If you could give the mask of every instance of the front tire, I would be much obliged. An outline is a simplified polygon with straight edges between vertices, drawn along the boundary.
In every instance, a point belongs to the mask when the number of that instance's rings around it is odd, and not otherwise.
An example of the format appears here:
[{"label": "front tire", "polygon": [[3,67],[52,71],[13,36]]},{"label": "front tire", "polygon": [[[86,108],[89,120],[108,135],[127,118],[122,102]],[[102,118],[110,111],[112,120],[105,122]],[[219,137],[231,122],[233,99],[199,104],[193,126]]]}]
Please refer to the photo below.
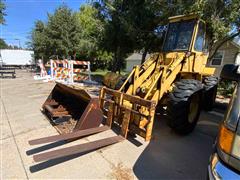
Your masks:
[{"label": "front tire", "polygon": [[201,108],[201,104],[202,92],[203,87],[202,83],[196,80],[188,79],[182,79],[174,84],[174,86],[173,90],[169,95],[167,107],[167,124],[176,132],[180,134],[187,134],[193,131],[199,118]]}]

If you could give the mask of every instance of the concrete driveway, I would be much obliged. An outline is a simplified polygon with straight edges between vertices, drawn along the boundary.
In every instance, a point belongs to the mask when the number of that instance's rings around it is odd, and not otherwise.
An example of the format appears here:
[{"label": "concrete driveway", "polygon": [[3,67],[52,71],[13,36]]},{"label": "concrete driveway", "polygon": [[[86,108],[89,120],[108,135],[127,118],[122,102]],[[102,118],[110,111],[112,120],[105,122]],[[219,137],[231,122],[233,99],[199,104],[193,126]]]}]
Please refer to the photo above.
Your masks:
[{"label": "concrete driveway", "polygon": [[40,110],[42,104],[53,87],[55,83],[43,83],[40,81],[34,81],[31,73],[23,71],[17,71],[17,79],[0,79],[1,101],[1,179],[86,179],[132,179],[136,178],[141,179],[205,179],[207,171],[208,158],[211,153],[212,147],[218,128],[218,124],[222,120],[224,109],[217,109],[207,113],[202,111],[199,123],[193,133],[187,136],[180,136],[175,134],[171,129],[167,127],[164,116],[156,115],[156,119],[154,127],[154,137],[150,143],[144,142],[141,138],[131,139],[122,142],[87,154],[82,154],[65,158],[61,158],[40,163],[35,163],[32,158],[33,154],[49,150],[51,148],[67,147],[76,144],[87,142],[114,135],[114,132],[108,131],[67,144],[59,143],[54,143],[49,145],[37,146],[30,146],[27,140],[57,134],[56,130],[52,127],[42,114]]}]

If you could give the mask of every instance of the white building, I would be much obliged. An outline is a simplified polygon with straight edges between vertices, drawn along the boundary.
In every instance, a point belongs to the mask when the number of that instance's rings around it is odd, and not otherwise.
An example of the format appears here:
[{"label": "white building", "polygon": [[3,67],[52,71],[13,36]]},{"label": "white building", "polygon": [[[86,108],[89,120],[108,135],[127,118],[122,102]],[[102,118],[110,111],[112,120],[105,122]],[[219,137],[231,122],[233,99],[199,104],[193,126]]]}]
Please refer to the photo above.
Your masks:
[{"label": "white building", "polygon": [[[133,68],[135,65],[139,65],[141,64],[142,54],[140,53],[134,53],[130,55],[126,60],[126,71],[131,72]],[[146,59],[149,57],[149,54],[147,54]]]},{"label": "white building", "polygon": [[215,75],[218,76],[220,75],[222,69],[225,64],[240,64],[240,45],[237,43],[233,41],[229,41],[225,43],[224,43],[219,49],[215,55],[212,59],[208,64],[210,66],[216,68]]},{"label": "white building", "polygon": [[4,65],[29,65],[33,64],[34,54],[34,52],[29,50],[24,50],[6,49],[1,49],[0,51],[1,59],[0,59]]}]

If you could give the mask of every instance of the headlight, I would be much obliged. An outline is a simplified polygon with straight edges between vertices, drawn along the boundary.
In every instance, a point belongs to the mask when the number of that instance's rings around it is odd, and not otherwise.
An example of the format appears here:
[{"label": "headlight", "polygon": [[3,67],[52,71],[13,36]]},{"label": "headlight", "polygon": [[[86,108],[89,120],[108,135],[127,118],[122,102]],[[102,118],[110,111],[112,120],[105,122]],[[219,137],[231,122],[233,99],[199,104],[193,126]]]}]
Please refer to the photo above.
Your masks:
[{"label": "headlight", "polygon": [[240,158],[240,136],[238,135],[236,135],[234,139],[232,150],[232,155],[238,158],[239,160]]},{"label": "headlight", "polygon": [[234,139],[234,133],[226,128],[224,125],[221,125],[221,127],[218,141],[220,149],[226,153],[229,154],[231,153],[233,141]]},{"label": "headlight", "polygon": [[228,129],[223,125],[221,125],[221,127],[218,142],[220,150],[228,154],[238,158],[239,160],[240,158],[240,136],[236,134],[230,130]]}]

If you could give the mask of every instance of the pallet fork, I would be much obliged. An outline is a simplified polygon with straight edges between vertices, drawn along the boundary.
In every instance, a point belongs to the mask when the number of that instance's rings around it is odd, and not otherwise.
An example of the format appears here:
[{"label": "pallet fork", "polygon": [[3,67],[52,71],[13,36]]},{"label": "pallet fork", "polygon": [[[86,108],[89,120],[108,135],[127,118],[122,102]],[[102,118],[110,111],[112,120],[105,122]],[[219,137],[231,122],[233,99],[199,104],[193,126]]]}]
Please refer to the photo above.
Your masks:
[{"label": "pallet fork", "polygon": [[[50,143],[60,141],[65,141],[67,142],[75,140],[95,134],[109,130],[114,126],[120,127],[120,132],[115,136],[102,139],[82,144],[76,145],[69,147],[41,153],[33,156],[34,161],[37,162],[49,160],[59,158],[91,151],[114,144],[122,141],[127,138],[128,133],[137,134],[145,138],[146,141],[150,140],[151,136],[156,103],[152,101],[146,100],[133,96],[113,90],[103,87],[100,93],[99,104],[105,121],[101,121],[104,125],[99,127],[89,128],[81,130],[77,130],[69,133],[51,136],[38,139],[30,140],[29,143],[31,145],[36,145],[46,143]],[[148,123],[144,129],[137,126],[132,122],[131,117],[133,116],[137,116],[140,118],[144,118]],[[145,108],[144,109],[145,114],[141,113],[141,108]]]}]

